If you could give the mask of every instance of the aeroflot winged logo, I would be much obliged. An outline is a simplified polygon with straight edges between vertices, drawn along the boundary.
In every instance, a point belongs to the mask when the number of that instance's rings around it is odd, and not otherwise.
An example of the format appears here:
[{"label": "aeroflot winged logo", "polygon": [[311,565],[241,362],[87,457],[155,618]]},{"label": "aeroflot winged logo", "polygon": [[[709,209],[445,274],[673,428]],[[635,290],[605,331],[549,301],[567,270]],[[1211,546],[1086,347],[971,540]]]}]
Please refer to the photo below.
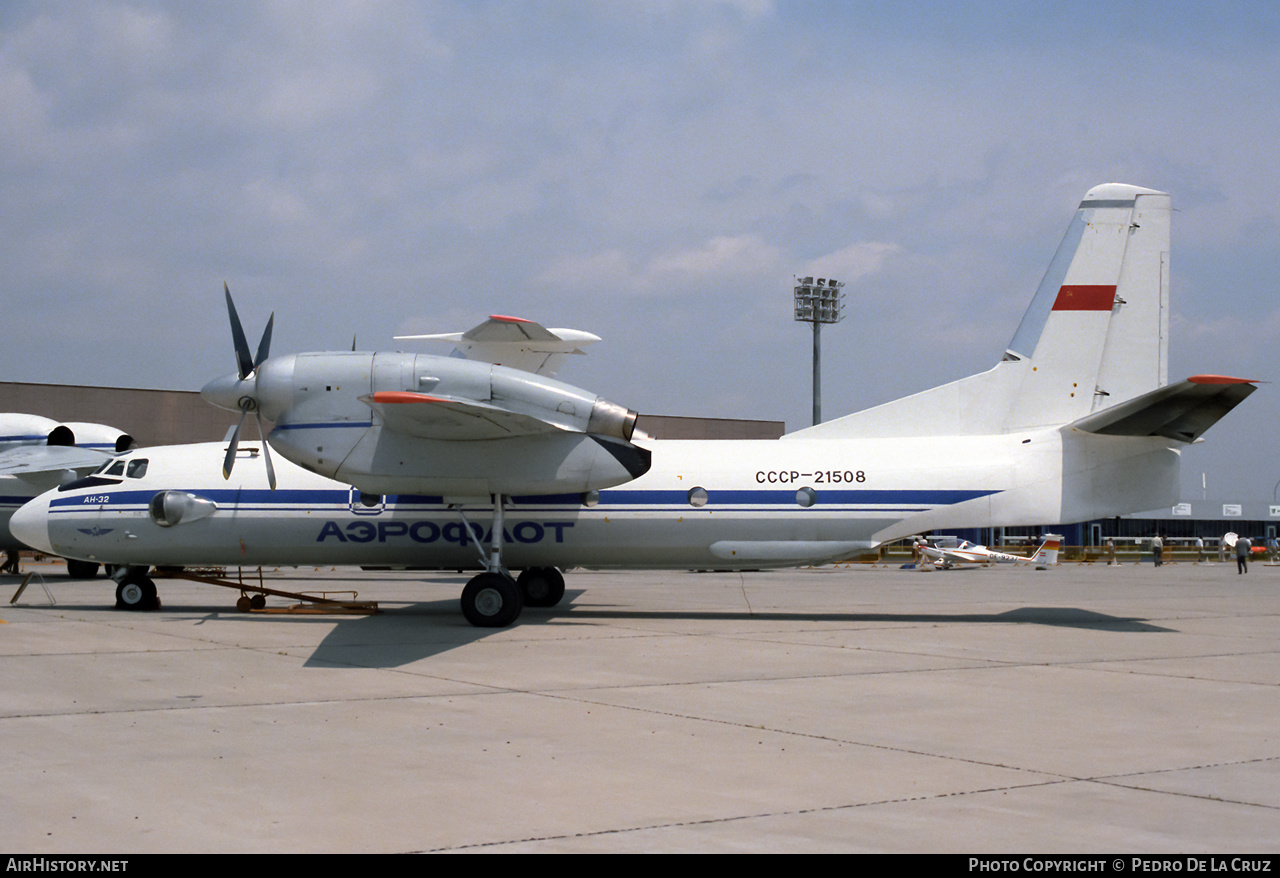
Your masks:
[{"label": "aeroflot winged logo", "polygon": [[[408,522],[394,520],[374,522],[358,520],[344,523],[330,520],[323,523],[316,542],[329,541],[363,543],[384,543],[404,538],[419,543],[433,543],[440,541],[464,546],[471,542],[486,544],[492,542],[492,530],[487,531],[478,524],[471,524],[469,528],[458,522],[440,524],[427,520]],[[572,521],[520,521],[503,528],[504,543],[536,544],[548,540],[558,543],[565,542],[565,531],[575,526]]]}]

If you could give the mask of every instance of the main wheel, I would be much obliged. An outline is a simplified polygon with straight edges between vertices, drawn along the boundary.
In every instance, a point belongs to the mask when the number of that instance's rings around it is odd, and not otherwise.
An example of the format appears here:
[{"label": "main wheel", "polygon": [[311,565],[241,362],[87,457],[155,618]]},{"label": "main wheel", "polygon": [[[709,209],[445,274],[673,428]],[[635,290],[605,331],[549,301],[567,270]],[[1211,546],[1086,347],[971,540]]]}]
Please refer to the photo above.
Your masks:
[{"label": "main wheel", "polygon": [[69,578],[76,579],[92,579],[96,577],[100,566],[98,562],[67,559],[66,566]]},{"label": "main wheel", "polygon": [[469,622],[476,627],[504,627],[515,621],[523,607],[522,591],[510,577],[501,574],[486,572],[473,577],[464,588],[461,597],[462,612]]},{"label": "main wheel", "polygon": [[516,580],[521,589],[524,605],[534,607],[551,607],[557,605],[563,597],[565,590],[564,578],[558,569],[551,567],[534,567],[525,569]]},{"label": "main wheel", "polygon": [[142,576],[127,579],[118,585],[116,591],[116,606],[119,608],[138,611],[158,609],[159,605],[157,591],[153,581],[149,577]]}]

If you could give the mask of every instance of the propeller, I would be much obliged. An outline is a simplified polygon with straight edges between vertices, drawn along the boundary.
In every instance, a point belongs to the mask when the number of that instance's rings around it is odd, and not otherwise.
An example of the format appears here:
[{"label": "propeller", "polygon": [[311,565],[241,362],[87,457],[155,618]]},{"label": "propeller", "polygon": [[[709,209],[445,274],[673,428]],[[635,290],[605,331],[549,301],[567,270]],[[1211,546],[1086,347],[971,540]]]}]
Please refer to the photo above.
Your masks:
[{"label": "propeller", "polygon": [[276,487],[276,478],[267,441],[262,426],[261,414],[256,396],[256,371],[268,358],[274,318],[274,311],[265,328],[255,356],[250,355],[249,347],[228,286],[224,280],[224,287],[237,363],[237,371],[240,382],[247,382],[251,375],[255,380],[237,402],[242,415],[231,437],[222,470],[225,479],[229,479],[235,462],[241,430],[247,416],[251,411],[255,416],[262,447],[269,485],[273,491]]}]

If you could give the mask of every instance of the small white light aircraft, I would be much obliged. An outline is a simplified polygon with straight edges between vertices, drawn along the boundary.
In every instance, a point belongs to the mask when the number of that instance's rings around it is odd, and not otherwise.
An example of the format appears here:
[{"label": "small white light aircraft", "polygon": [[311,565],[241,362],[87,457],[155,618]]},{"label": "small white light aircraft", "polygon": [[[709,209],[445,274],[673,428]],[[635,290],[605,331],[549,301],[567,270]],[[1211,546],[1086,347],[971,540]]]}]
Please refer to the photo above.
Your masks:
[{"label": "small white light aircraft", "polygon": [[[14,512],[34,497],[51,488],[78,478],[99,467],[117,453],[127,450],[133,443],[132,438],[118,429],[99,424],[74,422],[63,423],[37,415],[17,413],[0,413],[0,550],[9,553],[28,548],[11,534],[8,523]],[[72,560],[67,569],[75,577],[92,577],[99,565]]]},{"label": "small white light aircraft", "polygon": [[981,545],[953,537],[942,537],[931,540],[918,540],[915,545],[923,560],[947,568],[962,564],[987,564],[1008,563],[1024,565],[1050,566],[1057,565],[1062,536],[1057,534],[1046,534],[1044,541],[1036,551],[1029,556],[1016,555],[995,551]]},{"label": "small white light aircraft", "polygon": [[[1169,505],[1177,500],[1180,451],[1256,389],[1248,380],[1206,375],[1167,385],[1169,195],[1125,184],[1105,184],[1087,192],[1010,345],[998,363],[986,372],[772,440],[656,441],[634,432],[636,413],[544,376],[472,360],[398,353],[314,353],[269,357],[271,321],[253,357],[227,293],[238,372],[209,383],[202,392],[213,404],[274,422],[268,445],[296,466],[274,470],[267,444],[241,446],[238,426],[227,444],[148,450],[119,458],[97,474],[39,497],[13,517],[20,538],[58,554],[142,568],[122,581],[146,604],[145,564],[374,564],[483,569],[462,591],[462,612],[476,626],[503,626],[515,620],[524,605],[554,605],[564,592],[558,567],[747,568],[823,563],[914,534],[938,529],[1068,523]],[[215,483],[209,457],[223,456],[223,475],[236,481]],[[143,475],[131,478],[129,466],[148,458]]]}]

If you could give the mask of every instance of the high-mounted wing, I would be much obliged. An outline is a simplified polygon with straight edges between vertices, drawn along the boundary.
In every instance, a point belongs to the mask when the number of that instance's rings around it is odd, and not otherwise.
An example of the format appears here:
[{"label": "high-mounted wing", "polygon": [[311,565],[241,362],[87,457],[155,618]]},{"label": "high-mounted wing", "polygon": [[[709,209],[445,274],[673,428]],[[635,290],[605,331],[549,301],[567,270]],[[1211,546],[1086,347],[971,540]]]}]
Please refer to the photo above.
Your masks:
[{"label": "high-mounted wing", "polygon": [[133,446],[133,438],[120,430],[103,424],[76,422],[58,422],[42,416],[22,413],[0,413],[0,476],[15,476],[30,485],[43,489],[56,486],[97,468],[114,453],[124,451]]},{"label": "high-mounted wing", "polygon": [[37,446],[33,445],[9,449],[0,453],[0,475],[14,476],[35,486],[52,487],[75,478],[97,468],[110,458],[109,454],[100,451],[72,446]]}]

